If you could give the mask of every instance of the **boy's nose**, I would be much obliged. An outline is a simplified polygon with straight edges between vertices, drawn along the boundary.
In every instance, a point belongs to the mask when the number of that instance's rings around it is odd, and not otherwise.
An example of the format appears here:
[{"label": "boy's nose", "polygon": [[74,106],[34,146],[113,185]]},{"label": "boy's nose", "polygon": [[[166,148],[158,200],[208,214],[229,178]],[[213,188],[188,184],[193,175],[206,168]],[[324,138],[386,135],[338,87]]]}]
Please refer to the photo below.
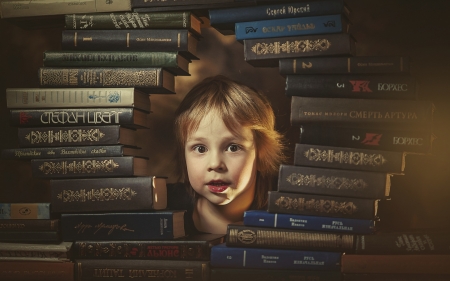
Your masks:
[{"label": "boy's nose", "polygon": [[224,171],[226,170],[226,166],[220,154],[221,153],[211,153],[209,159],[208,167],[208,171]]}]

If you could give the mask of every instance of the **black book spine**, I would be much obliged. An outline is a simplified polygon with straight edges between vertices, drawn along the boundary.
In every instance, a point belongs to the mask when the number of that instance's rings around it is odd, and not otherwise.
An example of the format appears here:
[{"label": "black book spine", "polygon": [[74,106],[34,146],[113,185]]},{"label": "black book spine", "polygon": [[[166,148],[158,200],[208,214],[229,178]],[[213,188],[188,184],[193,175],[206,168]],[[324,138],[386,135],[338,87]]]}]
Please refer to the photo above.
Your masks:
[{"label": "black book spine", "polygon": [[362,198],[381,199],[389,196],[390,186],[390,175],[385,173],[378,173],[361,171],[343,170],[287,165],[281,165],[279,170],[278,185],[278,191],[284,192],[301,193],[337,196]]},{"label": "black book spine", "polygon": [[299,194],[283,192],[269,191],[268,211],[271,213],[284,213],[305,215],[360,219],[375,219],[377,216],[377,211],[378,199],[373,199],[353,198],[345,197],[329,196],[310,194]]},{"label": "black book spine", "polygon": [[59,219],[0,219],[0,232],[46,232],[59,231]]},{"label": "black book spine", "polygon": [[191,5],[198,4],[220,3],[230,3],[235,1],[233,0],[156,0],[152,1],[142,0],[131,0],[131,4],[133,8],[139,8],[165,6]]},{"label": "black book spine", "polygon": [[60,238],[59,231],[10,231],[6,232],[0,231],[0,241],[4,242],[23,243],[53,243],[60,242]]},{"label": "black book spine", "polygon": [[405,163],[405,153],[392,151],[378,151],[366,149],[361,149],[341,147],[335,147],[315,145],[301,144],[296,143],[294,157],[294,165],[301,166],[309,166],[314,167],[329,168],[378,172],[397,174],[403,174]]}]

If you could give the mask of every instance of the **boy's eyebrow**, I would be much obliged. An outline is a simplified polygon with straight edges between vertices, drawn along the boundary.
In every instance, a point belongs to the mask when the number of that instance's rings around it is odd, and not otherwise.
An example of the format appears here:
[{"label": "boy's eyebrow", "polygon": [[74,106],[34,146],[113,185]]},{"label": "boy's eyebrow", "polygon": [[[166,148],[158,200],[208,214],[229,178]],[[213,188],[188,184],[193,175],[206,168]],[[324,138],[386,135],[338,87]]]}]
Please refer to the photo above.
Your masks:
[{"label": "boy's eyebrow", "polygon": [[[238,141],[246,141],[247,139],[239,135],[235,136],[236,135],[232,135],[228,137],[226,137],[223,139],[225,142]],[[193,141],[197,141],[204,142],[208,140],[208,138],[206,137],[188,137],[186,141],[187,142]]]}]

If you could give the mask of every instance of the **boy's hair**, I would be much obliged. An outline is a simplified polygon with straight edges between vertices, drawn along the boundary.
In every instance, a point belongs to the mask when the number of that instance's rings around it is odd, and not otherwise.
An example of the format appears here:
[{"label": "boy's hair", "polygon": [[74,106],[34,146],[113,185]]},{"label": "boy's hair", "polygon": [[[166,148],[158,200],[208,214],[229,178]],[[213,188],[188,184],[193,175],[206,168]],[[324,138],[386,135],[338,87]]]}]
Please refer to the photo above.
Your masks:
[{"label": "boy's hair", "polygon": [[268,191],[272,188],[273,176],[277,174],[281,163],[284,159],[284,146],[281,135],[275,129],[275,115],[267,98],[257,90],[221,75],[205,79],[190,90],[177,109],[175,119],[175,132],[177,144],[178,170],[181,179],[195,195],[195,191],[190,187],[187,171],[185,155],[185,145],[189,135],[197,130],[200,122],[211,111],[216,112],[222,118],[227,128],[234,134],[238,126],[245,126],[250,128],[253,134],[256,150],[256,160],[257,174],[255,194],[253,206],[259,209],[267,204]]}]

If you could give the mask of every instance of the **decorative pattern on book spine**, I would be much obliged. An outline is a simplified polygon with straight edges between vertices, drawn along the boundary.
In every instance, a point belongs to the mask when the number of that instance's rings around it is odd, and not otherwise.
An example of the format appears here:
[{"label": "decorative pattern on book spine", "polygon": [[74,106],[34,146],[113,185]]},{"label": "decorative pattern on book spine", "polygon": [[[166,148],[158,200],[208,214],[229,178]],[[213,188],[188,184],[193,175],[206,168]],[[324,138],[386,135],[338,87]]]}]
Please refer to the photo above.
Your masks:
[{"label": "decorative pattern on book spine", "polygon": [[131,188],[127,187],[125,188],[111,188],[89,189],[91,190],[82,189],[78,191],[68,190],[63,190],[62,192],[58,193],[57,198],[63,202],[76,202],[97,201],[101,202],[106,201],[117,201],[121,200],[125,201],[129,201],[138,194],[137,192]]},{"label": "decorative pattern on book spine", "polygon": [[335,162],[349,164],[357,166],[380,166],[384,165],[387,161],[382,154],[375,153],[371,154],[360,152],[355,152],[335,151],[331,149],[329,150],[325,150],[310,148],[302,154],[309,160],[312,161],[321,162],[319,161],[332,163]]},{"label": "decorative pattern on book spine", "polygon": [[286,181],[295,186],[305,186],[332,189],[358,190],[362,190],[368,187],[368,183],[367,183],[362,179],[351,179],[344,177],[337,177],[333,176],[329,177],[324,176],[316,177],[316,175],[306,175],[299,173],[293,173],[286,177]]},{"label": "decorative pattern on book spine", "polygon": [[321,213],[341,214],[350,215],[358,211],[358,207],[352,201],[346,202],[340,202],[333,200],[326,200],[322,199],[318,200],[314,199],[307,200],[301,197],[296,197],[282,196],[274,201],[279,208],[287,210],[298,210],[302,211],[304,210],[308,210],[316,212]]},{"label": "decorative pattern on book spine", "polygon": [[255,54],[260,55],[272,54],[291,53],[307,53],[313,51],[324,51],[329,49],[331,45],[330,41],[326,39],[319,39],[315,40],[296,40],[292,42],[288,41],[283,43],[279,42],[269,43],[257,43],[250,48]]},{"label": "decorative pattern on book spine", "polygon": [[56,174],[93,174],[98,172],[103,173],[112,173],[119,168],[119,164],[110,158],[109,160],[95,160],[71,161],[49,162],[45,162],[39,166],[39,170],[43,172],[45,175]]}]

